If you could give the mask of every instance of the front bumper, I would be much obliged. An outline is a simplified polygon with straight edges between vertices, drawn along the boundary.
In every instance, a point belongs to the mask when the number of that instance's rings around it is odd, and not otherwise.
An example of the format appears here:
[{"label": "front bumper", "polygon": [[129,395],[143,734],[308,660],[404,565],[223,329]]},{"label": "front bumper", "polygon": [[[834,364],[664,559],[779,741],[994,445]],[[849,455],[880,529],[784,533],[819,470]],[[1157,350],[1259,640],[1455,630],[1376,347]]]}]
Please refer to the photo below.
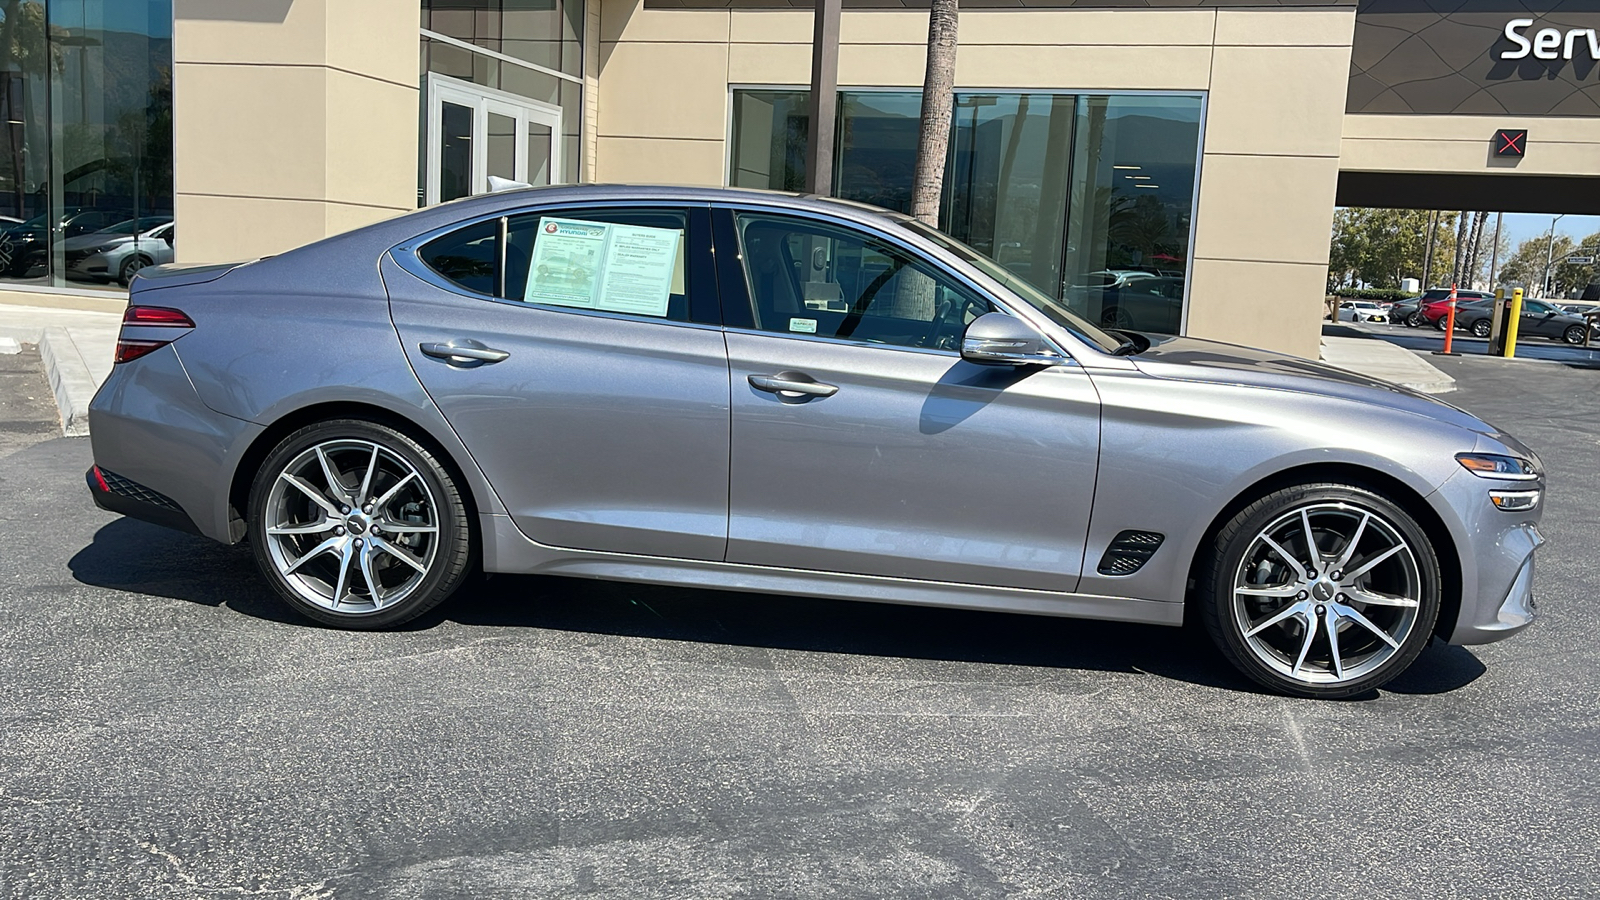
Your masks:
[{"label": "front bumper", "polygon": [[[1445,482],[1438,492],[1460,518],[1457,540],[1462,590],[1459,613],[1447,640],[1454,644],[1480,644],[1505,639],[1527,628],[1536,618],[1534,597],[1535,551],[1545,542],[1537,526],[1549,493],[1543,478],[1535,482],[1498,481],[1478,477],[1464,471]],[[1490,492],[1521,492],[1537,488],[1541,498],[1537,506],[1527,510],[1508,511],[1497,508],[1489,499]]]}]

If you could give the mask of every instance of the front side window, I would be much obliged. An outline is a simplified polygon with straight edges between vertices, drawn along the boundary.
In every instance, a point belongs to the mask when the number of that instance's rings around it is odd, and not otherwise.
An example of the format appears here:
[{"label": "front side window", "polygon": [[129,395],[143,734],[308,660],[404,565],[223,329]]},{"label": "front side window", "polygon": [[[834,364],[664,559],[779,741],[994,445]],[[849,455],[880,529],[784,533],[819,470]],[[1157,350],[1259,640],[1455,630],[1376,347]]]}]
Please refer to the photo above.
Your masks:
[{"label": "front side window", "polygon": [[762,214],[739,214],[737,221],[756,327],[764,331],[930,349],[956,350],[967,323],[993,309],[988,300],[901,250],[865,234],[808,220]]},{"label": "front side window", "polygon": [[686,322],[691,321],[690,288],[709,290],[688,267],[690,232],[689,213],[676,209],[566,209],[513,215],[504,220],[506,239],[504,249],[500,243],[502,220],[497,218],[474,223],[429,241],[416,252],[424,264],[457,287],[476,294],[535,305],[591,310]]}]

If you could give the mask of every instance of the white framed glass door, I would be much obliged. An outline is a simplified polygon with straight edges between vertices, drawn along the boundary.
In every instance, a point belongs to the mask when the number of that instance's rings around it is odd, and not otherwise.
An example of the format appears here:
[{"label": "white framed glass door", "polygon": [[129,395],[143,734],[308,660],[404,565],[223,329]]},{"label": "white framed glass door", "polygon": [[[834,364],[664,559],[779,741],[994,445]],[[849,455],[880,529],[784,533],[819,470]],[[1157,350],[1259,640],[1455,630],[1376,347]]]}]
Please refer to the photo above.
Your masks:
[{"label": "white framed glass door", "polygon": [[547,185],[560,170],[561,109],[432,73],[428,80],[428,121],[426,201],[428,205],[486,192],[490,175],[536,185]]}]

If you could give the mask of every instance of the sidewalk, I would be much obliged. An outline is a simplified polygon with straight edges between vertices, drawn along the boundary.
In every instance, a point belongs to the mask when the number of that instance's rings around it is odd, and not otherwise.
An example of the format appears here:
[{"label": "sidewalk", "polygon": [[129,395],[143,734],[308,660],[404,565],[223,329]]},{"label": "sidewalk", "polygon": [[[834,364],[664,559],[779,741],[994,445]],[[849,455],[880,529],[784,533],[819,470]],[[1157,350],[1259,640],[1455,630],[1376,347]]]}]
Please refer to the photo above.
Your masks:
[{"label": "sidewalk", "polygon": [[1321,339],[1321,356],[1323,361],[1330,365],[1427,393],[1445,393],[1456,390],[1455,379],[1436,368],[1417,353],[1376,337],[1343,337],[1324,333]]},{"label": "sidewalk", "polygon": [[67,436],[88,436],[88,406],[99,386],[110,374],[120,323],[120,313],[115,312],[25,305],[0,300],[0,345],[28,343],[37,344],[60,414],[63,432]]}]

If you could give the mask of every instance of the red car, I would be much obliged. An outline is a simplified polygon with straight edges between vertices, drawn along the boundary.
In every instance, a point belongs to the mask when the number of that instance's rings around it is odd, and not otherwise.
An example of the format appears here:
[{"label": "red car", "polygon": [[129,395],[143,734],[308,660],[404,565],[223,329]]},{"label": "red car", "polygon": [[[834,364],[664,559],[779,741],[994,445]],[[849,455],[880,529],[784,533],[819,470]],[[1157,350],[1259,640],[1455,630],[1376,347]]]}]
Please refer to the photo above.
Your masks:
[{"label": "red car", "polygon": [[[1439,320],[1447,314],[1450,293],[1448,289],[1433,289],[1423,294],[1420,299],[1420,309],[1423,316],[1429,323],[1437,325]],[[1471,290],[1457,290],[1457,303],[1471,300],[1492,299],[1493,293]]]}]

